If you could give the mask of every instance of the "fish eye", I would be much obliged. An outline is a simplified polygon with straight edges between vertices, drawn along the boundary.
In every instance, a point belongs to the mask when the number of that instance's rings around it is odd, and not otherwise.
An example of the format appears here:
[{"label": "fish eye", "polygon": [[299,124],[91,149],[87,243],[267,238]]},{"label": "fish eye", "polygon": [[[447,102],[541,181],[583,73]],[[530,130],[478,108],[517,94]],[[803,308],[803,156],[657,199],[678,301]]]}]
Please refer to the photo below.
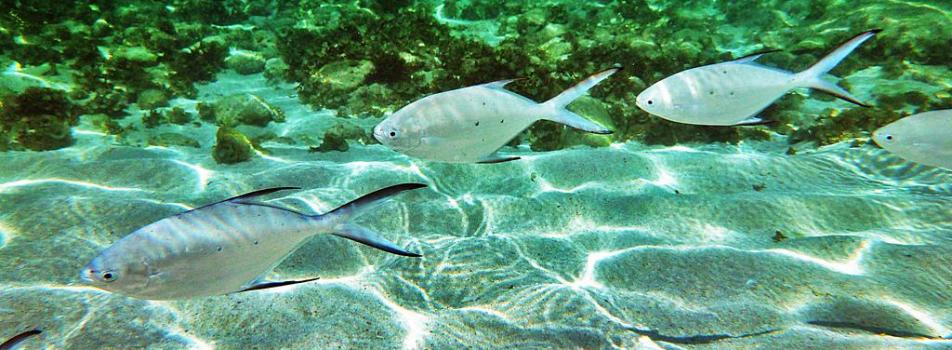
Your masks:
[{"label": "fish eye", "polygon": [[653,103],[653,100],[649,100],[646,102],[650,105],[654,104]]},{"label": "fish eye", "polygon": [[389,133],[390,137],[394,137],[396,136],[396,132],[392,131]]},{"label": "fish eye", "polygon": [[891,135],[888,135],[884,138],[887,138],[885,139],[891,141],[895,138]]},{"label": "fish eye", "polygon": [[101,275],[102,280],[106,282],[110,282],[114,281],[117,277],[115,273],[107,271],[104,271]]}]

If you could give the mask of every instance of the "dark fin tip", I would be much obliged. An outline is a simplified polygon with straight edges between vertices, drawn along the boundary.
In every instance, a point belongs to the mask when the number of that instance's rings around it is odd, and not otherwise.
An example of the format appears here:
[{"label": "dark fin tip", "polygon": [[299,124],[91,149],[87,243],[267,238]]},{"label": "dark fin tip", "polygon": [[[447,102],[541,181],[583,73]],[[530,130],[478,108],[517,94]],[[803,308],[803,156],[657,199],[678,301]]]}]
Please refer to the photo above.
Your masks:
[{"label": "dark fin tip", "polygon": [[866,32],[866,33],[870,33],[877,34],[883,31],[883,29],[876,28],[878,29],[873,29]]},{"label": "dark fin tip", "polygon": [[769,125],[774,124],[780,122],[776,120],[760,120],[762,121],[743,123],[739,123],[732,126],[756,126]]},{"label": "dark fin tip", "polygon": [[42,330],[38,329],[39,328],[34,328],[34,329],[21,333],[0,344],[0,349],[9,349],[15,346],[28,338],[42,333]]},{"label": "dark fin tip", "polygon": [[518,160],[522,158],[520,157],[517,156],[513,157],[508,157],[492,159],[488,160],[480,161],[476,162],[479,164],[495,164],[508,162]]},{"label": "dark fin tip", "polygon": [[238,293],[256,290],[260,290],[279,287],[297,284],[309,282],[320,279],[319,277],[310,278],[299,280],[293,280],[283,281],[269,282],[257,284],[237,292]]},{"label": "dark fin tip", "polygon": [[847,96],[835,93],[831,91],[822,90],[818,90],[827,93],[835,97],[854,104],[861,107],[865,108],[869,108],[873,107],[873,106],[854,99]]}]

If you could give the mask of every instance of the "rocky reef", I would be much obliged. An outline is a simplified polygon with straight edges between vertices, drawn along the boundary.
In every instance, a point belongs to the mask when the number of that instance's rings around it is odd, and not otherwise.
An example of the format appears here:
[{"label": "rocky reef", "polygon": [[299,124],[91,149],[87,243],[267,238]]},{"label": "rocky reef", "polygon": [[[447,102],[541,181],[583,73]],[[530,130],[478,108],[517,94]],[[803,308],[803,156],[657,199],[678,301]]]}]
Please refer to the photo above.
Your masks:
[{"label": "rocky reef", "polygon": [[[629,140],[666,145],[689,142],[737,142],[785,135],[790,143],[822,145],[868,137],[869,131],[913,111],[952,107],[948,62],[944,51],[952,30],[946,5],[920,6],[905,2],[817,1],[708,2],[619,1],[600,3],[555,0],[535,2],[416,1],[289,1],[235,0],[225,1],[175,0],[170,5],[129,1],[68,2],[57,7],[41,2],[22,2],[0,18],[5,29],[0,44],[9,54],[2,58],[28,66],[48,65],[69,77],[68,99],[85,115],[105,115],[118,119],[126,117],[130,104],[149,111],[164,107],[175,98],[196,98],[195,84],[209,82],[225,69],[246,75],[263,73],[271,81],[297,83],[299,100],[314,107],[337,110],[339,118],[379,117],[427,94],[499,79],[524,78],[509,88],[538,101],[550,98],[589,74],[615,65],[627,68],[592,91],[592,97],[569,107],[616,130],[610,137],[583,135],[552,123],[539,122],[514,142],[527,142],[535,150],[552,150],[574,145],[600,146]],[[794,92],[761,114],[775,124],[740,128],[702,127],[672,123],[646,114],[634,105],[636,93],[664,77],[693,66],[715,63],[767,49],[783,50],[763,57],[763,63],[795,71],[809,66],[834,46],[858,32],[879,27],[884,31],[832,71],[874,108],[863,109],[818,93]],[[137,118],[156,119],[156,112],[143,112]],[[225,122],[232,127],[245,119]],[[264,119],[248,122],[260,126]]]}]

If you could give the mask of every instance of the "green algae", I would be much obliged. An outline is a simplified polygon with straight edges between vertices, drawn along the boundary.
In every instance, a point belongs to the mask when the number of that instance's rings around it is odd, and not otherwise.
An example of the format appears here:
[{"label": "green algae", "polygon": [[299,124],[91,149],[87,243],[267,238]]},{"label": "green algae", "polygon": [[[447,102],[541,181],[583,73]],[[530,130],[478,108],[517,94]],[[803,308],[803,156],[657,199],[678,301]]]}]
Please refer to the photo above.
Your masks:
[{"label": "green algae", "polygon": [[213,147],[213,157],[216,162],[223,164],[233,164],[248,161],[251,157],[253,153],[253,148],[252,143],[245,135],[238,131],[227,127],[220,127],[216,134],[216,141]]},{"label": "green algae", "polygon": [[[787,97],[763,113],[774,124],[753,128],[712,128],[671,123],[640,111],[634,104],[635,95],[650,84],[679,71],[696,66],[720,62],[765,49],[785,50],[765,56],[762,63],[794,71],[805,69],[841,41],[862,30],[883,26],[884,31],[835,68],[834,75],[845,76],[871,66],[882,67],[881,79],[913,80],[938,86],[949,85],[942,74],[921,67],[948,66],[944,37],[952,36],[952,23],[946,20],[948,9],[897,2],[818,1],[710,2],[617,1],[601,4],[567,1],[493,3],[465,1],[336,2],[294,1],[274,7],[266,1],[213,1],[181,0],[168,7],[160,3],[117,2],[71,3],[55,6],[40,2],[18,5],[0,17],[5,29],[0,46],[13,48],[9,58],[28,65],[52,63],[70,67],[77,87],[69,96],[83,107],[83,112],[122,117],[129,104],[143,102],[143,110],[164,106],[145,102],[157,90],[169,97],[196,98],[195,84],[212,81],[226,67],[242,74],[264,73],[270,82],[298,82],[298,98],[311,106],[337,110],[340,117],[379,117],[425,95],[495,80],[525,78],[509,88],[537,101],[548,99],[589,74],[620,64],[627,69],[592,89],[593,102],[609,116],[600,120],[616,132],[609,137],[591,136],[539,122],[520,138],[538,150],[552,150],[577,145],[599,146],[632,140],[653,144],[696,142],[739,142],[745,139],[764,139],[776,134],[788,136],[792,142],[809,141],[819,145],[866,136],[872,130],[906,111],[952,107],[948,98],[920,98],[909,91],[884,89],[874,91],[878,112],[849,112],[846,105],[827,106],[830,112],[804,112],[804,103],[835,102],[821,94],[789,103]],[[857,116],[861,114],[872,122],[853,122],[833,115]],[[842,18],[836,14],[850,12],[858,15]]]},{"label": "green algae", "polygon": [[78,108],[68,99],[63,91],[45,88],[29,88],[21,94],[8,96],[4,98],[0,107],[0,133],[5,135],[0,141],[0,149],[6,150],[23,148],[36,151],[52,150],[70,146],[73,142],[71,127],[78,123]]}]

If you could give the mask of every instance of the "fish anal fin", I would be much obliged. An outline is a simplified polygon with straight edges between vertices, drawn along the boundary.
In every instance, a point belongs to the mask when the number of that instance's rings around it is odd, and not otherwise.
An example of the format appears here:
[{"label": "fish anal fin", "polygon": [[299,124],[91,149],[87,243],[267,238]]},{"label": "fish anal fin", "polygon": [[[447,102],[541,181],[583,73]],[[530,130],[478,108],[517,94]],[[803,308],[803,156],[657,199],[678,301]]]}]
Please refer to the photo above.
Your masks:
[{"label": "fish anal fin", "polygon": [[482,164],[490,164],[503,163],[518,160],[522,157],[514,156],[510,156],[506,157],[498,155],[494,153],[482,158],[475,163]]},{"label": "fish anal fin", "polygon": [[260,290],[279,287],[287,286],[297,284],[310,282],[319,279],[319,277],[310,278],[299,280],[277,281],[256,283],[235,293],[238,293],[256,290]]},{"label": "fish anal fin", "polygon": [[399,247],[394,243],[384,238],[375,232],[357,225],[348,223],[343,225],[339,228],[333,234],[340,237],[349,239],[368,246],[388,252],[393,254],[410,257],[420,257],[423,255],[407,251]]},{"label": "fish anal fin", "polygon": [[778,122],[774,120],[766,120],[756,116],[752,117],[736,123],[732,126],[749,126],[766,125]]}]

